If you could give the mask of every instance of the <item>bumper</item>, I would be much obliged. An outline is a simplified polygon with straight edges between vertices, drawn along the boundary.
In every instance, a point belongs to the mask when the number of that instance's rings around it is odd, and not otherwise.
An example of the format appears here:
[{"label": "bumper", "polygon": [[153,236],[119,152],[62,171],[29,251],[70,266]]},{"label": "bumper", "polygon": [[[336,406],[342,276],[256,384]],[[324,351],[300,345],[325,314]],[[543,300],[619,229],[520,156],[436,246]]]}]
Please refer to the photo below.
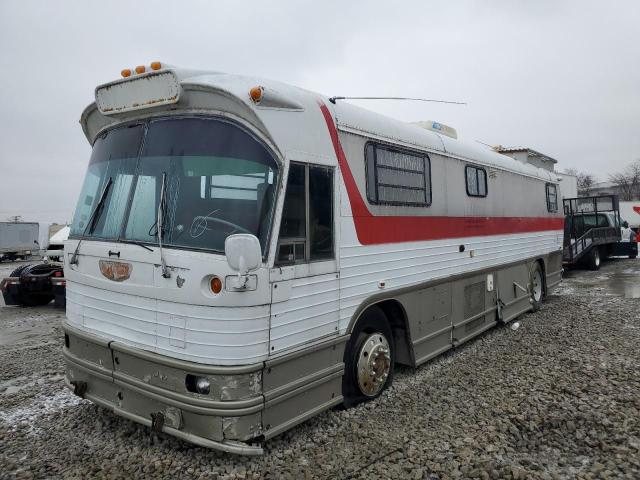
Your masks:
[{"label": "bumper", "polygon": [[[262,453],[262,447],[247,443],[269,438],[317,413],[341,402],[342,351],[335,346],[347,338],[322,345],[291,361],[273,361],[239,367],[222,367],[205,365],[179,360],[108,341],[79,330],[65,323],[65,347],[63,351],[66,363],[66,385],[76,394],[114,412],[115,414],[198,445],[235,454],[258,455]],[[210,393],[205,395],[187,391],[186,375],[205,377],[210,381]]]},{"label": "bumper", "polygon": [[0,280],[0,291],[2,292],[5,305],[20,305],[20,299],[19,295],[20,293],[20,283],[19,278],[15,277],[8,277]]},{"label": "bumper", "polygon": [[8,277],[0,280],[0,290],[2,293],[5,305],[32,305],[28,300],[40,297],[53,298],[55,307],[65,308],[66,304],[65,289],[66,282],[64,278],[60,277],[51,278],[47,277],[37,277],[27,277],[29,281],[25,284],[20,277]]},{"label": "bumper", "polygon": [[[217,441],[205,438],[183,430],[179,427],[177,428],[165,424],[159,427],[154,426],[154,420],[140,415],[119,407],[114,403],[106,401],[102,398],[89,392],[85,392],[81,396],[102,407],[109,409],[119,416],[174,436],[181,439],[200,446],[235,454],[246,455],[260,455],[264,452],[260,446],[252,446],[239,442],[235,442],[227,440],[223,441]],[[71,384],[66,377],[65,384],[75,394],[78,383]]]},{"label": "bumper", "polygon": [[618,242],[611,245],[610,250],[610,254],[614,256],[638,256],[638,243],[634,242]]}]

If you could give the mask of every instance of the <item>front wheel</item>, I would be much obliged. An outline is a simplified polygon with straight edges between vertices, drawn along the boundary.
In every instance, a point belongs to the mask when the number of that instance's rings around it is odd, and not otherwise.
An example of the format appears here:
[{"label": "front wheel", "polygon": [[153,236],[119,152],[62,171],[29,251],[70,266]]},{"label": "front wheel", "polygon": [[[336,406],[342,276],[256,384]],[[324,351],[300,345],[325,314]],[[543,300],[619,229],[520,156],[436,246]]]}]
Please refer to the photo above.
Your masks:
[{"label": "front wheel", "polygon": [[342,388],[345,406],[349,407],[368,400],[376,398],[387,388],[392,384],[395,356],[395,347],[391,328],[383,311],[378,306],[372,306],[364,313],[356,326],[346,347],[344,360],[345,368]]}]

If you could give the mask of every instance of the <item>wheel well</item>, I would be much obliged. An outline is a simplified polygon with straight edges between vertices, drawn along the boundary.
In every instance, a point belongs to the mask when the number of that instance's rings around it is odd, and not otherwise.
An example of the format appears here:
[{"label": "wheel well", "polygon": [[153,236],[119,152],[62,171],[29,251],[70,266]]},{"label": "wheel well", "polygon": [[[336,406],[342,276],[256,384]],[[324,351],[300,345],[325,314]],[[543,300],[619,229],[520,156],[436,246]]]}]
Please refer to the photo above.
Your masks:
[{"label": "wheel well", "polygon": [[373,304],[380,308],[384,313],[392,330],[394,343],[396,351],[396,362],[405,365],[414,366],[413,350],[409,341],[409,333],[406,313],[401,303],[396,300],[392,299]]}]

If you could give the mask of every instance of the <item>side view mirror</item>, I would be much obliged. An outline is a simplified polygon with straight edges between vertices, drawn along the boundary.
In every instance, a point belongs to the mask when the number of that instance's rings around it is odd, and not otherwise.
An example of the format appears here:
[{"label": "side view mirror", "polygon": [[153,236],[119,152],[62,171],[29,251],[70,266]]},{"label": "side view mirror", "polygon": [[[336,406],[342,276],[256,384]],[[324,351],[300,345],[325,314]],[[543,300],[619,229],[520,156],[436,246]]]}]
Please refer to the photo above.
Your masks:
[{"label": "side view mirror", "polygon": [[233,270],[238,271],[239,275],[246,275],[251,271],[256,269],[260,266],[262,258],[261,246],[256,236],[249,234],[234,234],[226,238],[225,243],[225,253],[228,264]]}]

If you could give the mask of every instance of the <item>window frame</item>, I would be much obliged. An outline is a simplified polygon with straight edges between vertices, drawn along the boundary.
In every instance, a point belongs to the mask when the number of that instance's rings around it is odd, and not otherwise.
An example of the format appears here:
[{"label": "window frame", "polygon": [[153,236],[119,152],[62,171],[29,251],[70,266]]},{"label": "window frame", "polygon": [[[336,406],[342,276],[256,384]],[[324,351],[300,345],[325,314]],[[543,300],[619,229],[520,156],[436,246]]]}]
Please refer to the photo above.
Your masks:
[{"label": "window frame", "polygon": [[[488,195],[488,177],[487,172],[485,168],[481,166],[471,164],[467,164],[464,171],[465,179],[465,185],[467,196],[479,198],[486,198]],[[483,195],[479,193],[478,194],[474,194],[469,191],[469,179],[467,173],[469,169],[473,169],[475,171],[476,175],[475,175],[477,191],[480,192],[480,184],[479,180],[478,171],[484,171],[484,187],[485,194]]]},{"label": "window frame", "polygon": [[[433,199],[431,168],[431,161],[430,156],[426,152],[410,149],[392,144],[375,141],[367,141],[364,146],[365,180],[366,196],[369,203],[373,205],[408,206],[409,207],[428,207],[432,205]],[[374,186],[377,197],[379,197],[379,190],[377,156],[376,149],[381,149],[393,152],[401,153],[424,159],[424,168],[422,173],[425,178],[424,186],[426,202],[424,203],[388,201],[382,201],[378,199],[372,199],[370,195],[369,172],[369,162],[367,150],[372,145],[374,154],[373,165],[374,167],[373,176],[375,184]],[[414,173],[419,173],[415,171],[398,168],[383,166],[382,168],[398,171],[406,171]],[[408,190],[420,190],[419,188],[411,187],[403,187]],[[394,188],[401,188],[397,186],[390,186]],[[426,190],[428,186],[428,196]]]},{"label": "window frame", "polygon": [[[556,184],[550,183],[546,183],[545,185],[546,199],[547,208],[548,212],[558,212],[558,189]],[[550,200],[550,187],[553,187],[554,192],[555,196],[555,208],[552,208],[552,206]]]},{"label": "window frame", "polygon": [[[157,247],[157,243],[125,239],[125,231],[129,216],[137,181],[138,164],[141,160],[144,149],[148,127],[152,123],[160,121],[182,119],[200,119],[224,122],[230,124],[243,131],[264,147],[274,160],[278,168],[278,175],[277,182],[274,186],[276,194],[270,216],[268,232],[262,254],[262,261],[266,262],[269,257],[273,242],[273,237],[276,233],[274,227],[277,211],[277,198],[283,182],[283,174],[285,167],[284,161],[266,137],[252,125],[241,118],[232,117],[221,114],[206,112],[201,113],[197,112],[163,112],[157,116],[152,116],[139,119],[128,120],[112,125],[105,126],[97,132],[91,144],[92,151],[96,140],[102,135],[106,135],[115,130],[140,125],[145,129],[135,160],[134,173],[134,179],[128,194],[123,220],[117,238],[92,236],[84,239],[125,244],[140,244]],[[218,255],[224,255],[224,250],[215,250],[210,248],[190,247],[175,245],[167,245],[163,243],[163,247],[174,250],[194,251]],[[82,239],[82,234],[69,235],[69,239]],[[91,164],[90,158],[87,167]]]},{"label": "window frame", "polygon": [[[336,257],[336,229],[335,194],[336,190],[335,181],[335,174],[336,168],[328,165],[315,164],[295,161],[291,161],[288,166],[286,183],[283,178],[283,183],[285,187],[283,198],[283,206],[280,216],[280,221],[278,229],[278,237],[275,251],[274,266],[286,266],[335,261]],[[310,168],[321,168],[330,172],[331,182],[330,209],[331,213],[332,243],[332,257],[322,258],[311,259],[310,209]],[[305,201],[305,237],[285,237],[284,243],[280,234],[282,222],[282,216],[287,198],[287,190],[291,165],[296,165],[304,167]],[[284,245],[293,245],[295,257],[295,245],[304,244],[304,258],[298,260],[288,261],[283,261],[279,260],[280,248]]]}]

